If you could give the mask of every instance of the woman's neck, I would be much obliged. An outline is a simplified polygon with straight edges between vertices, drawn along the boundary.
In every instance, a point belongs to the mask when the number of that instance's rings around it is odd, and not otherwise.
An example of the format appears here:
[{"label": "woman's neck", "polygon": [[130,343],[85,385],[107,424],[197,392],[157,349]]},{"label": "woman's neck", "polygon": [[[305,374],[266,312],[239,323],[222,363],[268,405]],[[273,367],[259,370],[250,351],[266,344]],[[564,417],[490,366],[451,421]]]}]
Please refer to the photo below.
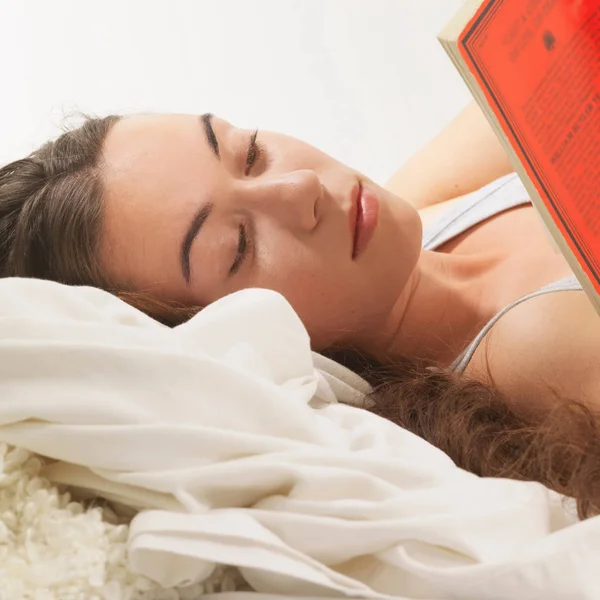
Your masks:
[{"label": "woman's neck", "polygon": [[498,257],[477,257],[453,255],[423,250],[417,266],[391,314],[382,328],[385,334],[372,342],[367,350],[377,358],[416,357],[434,361],[445,366],[450,365],[487,322],[499,309],[489,284],[491,275],[498,262]]}]

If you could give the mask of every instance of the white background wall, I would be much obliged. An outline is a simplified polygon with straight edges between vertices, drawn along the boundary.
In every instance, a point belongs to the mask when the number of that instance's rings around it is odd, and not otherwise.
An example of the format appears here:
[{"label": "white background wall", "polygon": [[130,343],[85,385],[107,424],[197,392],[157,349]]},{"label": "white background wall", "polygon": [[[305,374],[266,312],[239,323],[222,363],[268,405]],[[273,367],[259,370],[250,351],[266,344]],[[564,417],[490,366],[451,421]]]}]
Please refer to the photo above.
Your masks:
[{"label": "white background wall", "polygon": [[79,110],[98,114],[139,111],[214,112],[241,126],[279,130],[303,138],[382,182],[416,149],[443,127],[469,100],[468,92],[435,37],[459,6],[461,0],[95,0],[0,0],[0,164],[18,157],[57,132],[65,116]]}]

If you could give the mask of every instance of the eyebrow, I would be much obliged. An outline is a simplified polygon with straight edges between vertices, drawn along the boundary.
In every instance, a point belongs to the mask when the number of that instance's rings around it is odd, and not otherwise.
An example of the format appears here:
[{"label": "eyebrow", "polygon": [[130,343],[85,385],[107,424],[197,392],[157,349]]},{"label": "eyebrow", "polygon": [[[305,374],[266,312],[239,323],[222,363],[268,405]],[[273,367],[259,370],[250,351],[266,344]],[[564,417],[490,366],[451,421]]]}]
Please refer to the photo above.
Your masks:
[{"label": "eyebrow", "polygon": [[[191,248],[195,239],[213,210],[213,203],[206,203],[202,205],[193,218],[181,244],[180,254],[181,270],[186,281],[189,285],[191,279],[190,256]],[[203,127],[206,137],[206,141],[216,157],[220,160],[219,144],[212,125],[213,114],[206,113],[200,116],[200,121]]]},{"label": "eyebrow", "polygon": [[196,237],[210,215],[213,209],[213,203],[205,203],[197,212],[192,220],[181,245],[180,255],[181,267],[183,275],[187,283],[189,284],[191,279],[190,256],[191,247]]},{"label": "eyebrow", "polygon": [[204,128],[205,133],[208,144],[216,157],[220,160],[220,154],[218,141],[213,128],[212,123],[213,115],[210,113],[206,113],[201,115],[200,119]]}]

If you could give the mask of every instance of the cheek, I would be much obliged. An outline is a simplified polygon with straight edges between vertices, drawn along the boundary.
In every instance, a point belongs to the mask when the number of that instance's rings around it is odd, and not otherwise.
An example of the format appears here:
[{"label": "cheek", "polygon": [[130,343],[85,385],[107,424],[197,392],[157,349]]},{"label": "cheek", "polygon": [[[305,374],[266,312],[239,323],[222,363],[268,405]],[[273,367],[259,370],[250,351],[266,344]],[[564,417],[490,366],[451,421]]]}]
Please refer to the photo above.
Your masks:
[{"label": "cheek", "polygon": [[380,313],[380,302],[383,296],[374,289],[380,286],[361,277],[361,271],[352,263],[342,264],[335,260],[328,261],[326,253],[318,252],[288,243],[284,252],[281,248],[277,253],[264,253],[259,276],[256,281],[257,286],[274,290],[283,295],[301,319],[309,334],[314,348],[319,349],[341,343],[370,325],[376,315]]},{"label": "cheek", "polygon": [[349,280],[336,278],[335,273],[331,274],[322,271],[315,273],[298,273],[283,283],[283,294],[299,316],[310,336],[313,347],[317,349],[321,349],[338,344],[355,332],[360,331],[360,324],[365,320],[360,318],[361,311],[365,309],[365,305],[360,300],[359,290],[355,288]]}]

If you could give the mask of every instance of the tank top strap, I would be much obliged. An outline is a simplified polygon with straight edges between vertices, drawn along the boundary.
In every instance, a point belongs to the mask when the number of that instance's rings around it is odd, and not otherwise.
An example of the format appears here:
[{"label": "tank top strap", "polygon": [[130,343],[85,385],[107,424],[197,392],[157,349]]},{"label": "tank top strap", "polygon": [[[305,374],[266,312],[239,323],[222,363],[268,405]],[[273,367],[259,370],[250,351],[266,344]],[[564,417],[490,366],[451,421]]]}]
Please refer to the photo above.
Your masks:
[{"label": "tank top strap", "polygon": [[533,298],[546,294],[564,291],[582,291],[582,286],[575,276],[576,275],[572,275],[547,285],[534,292],[527,295],[521,298],[507,306],[498,313],[489,321],[468,346],[453,363],[449,369],[456,373],[462,374],[466,368],[485,337],[496,323],[506,314],[515,307]]},{"label": "tank top strap", "polygon": [[516,173],[512,173],[493,182],[481,189],[468,195],[458,204],[424,229],[423,236],[423,248],[427,250],[434,250],[450,240],[489,218],[510,209],[530,202],[529,194]]}]

